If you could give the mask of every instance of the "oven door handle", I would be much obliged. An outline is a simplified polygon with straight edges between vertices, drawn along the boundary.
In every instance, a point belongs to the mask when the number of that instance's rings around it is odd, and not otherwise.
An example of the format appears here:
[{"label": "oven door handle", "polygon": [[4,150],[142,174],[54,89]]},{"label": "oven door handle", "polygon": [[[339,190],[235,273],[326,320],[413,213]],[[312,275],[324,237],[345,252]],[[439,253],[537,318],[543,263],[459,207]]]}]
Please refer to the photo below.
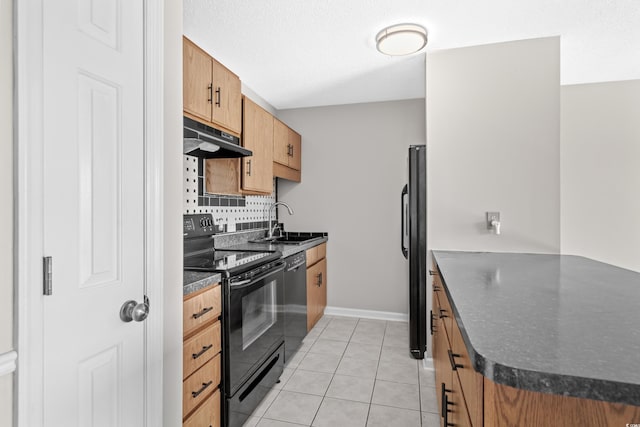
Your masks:
[{"label": "oven door handle", "polygon": [[254,279],[248,279],[238,282],[236,282],[229,285],[233,288],[242,287],[254,281]]},{"label": "oven door handle", "polygon": [[260,276],[254,277],[250,279],[243,280],[239,282],[229,283],[229,287],[235,290],[240,289],[251,286],[254,283],[265,278],[266,277],[274,273],[284,269],[285,263],[280,261],[275,267],[269,270]]}]

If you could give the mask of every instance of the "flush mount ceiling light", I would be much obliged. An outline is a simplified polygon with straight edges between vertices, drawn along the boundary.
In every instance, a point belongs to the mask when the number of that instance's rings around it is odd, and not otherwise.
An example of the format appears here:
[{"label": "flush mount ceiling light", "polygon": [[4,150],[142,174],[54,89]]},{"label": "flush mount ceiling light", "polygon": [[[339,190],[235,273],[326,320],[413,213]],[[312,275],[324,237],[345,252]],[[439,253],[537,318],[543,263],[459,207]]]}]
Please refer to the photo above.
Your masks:
[{"label": "flush mount ceiling light", "polygon": [[425,47],[427,43],[427,30],[422,26],[415,24],[397,24],[388,27],[380,31],[376,37],[376,48],[383,54],[391,56],[402,56],[416,53]]}]

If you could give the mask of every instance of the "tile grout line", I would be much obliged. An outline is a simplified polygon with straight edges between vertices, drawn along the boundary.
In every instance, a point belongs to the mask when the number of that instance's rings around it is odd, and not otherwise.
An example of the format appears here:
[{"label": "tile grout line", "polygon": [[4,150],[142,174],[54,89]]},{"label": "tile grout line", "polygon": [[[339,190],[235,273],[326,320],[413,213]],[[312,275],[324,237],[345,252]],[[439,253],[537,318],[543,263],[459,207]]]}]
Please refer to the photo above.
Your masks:
[{"label": "tile grout line", "polygon": [[[319,412],[323,402],[325,401],[326,395],[330,386],[334,379],[338,368],[344,357],[345,352],[346,354],[346,349],[350,343],[351,338],[353,334],[353,330],[347,342],[347,345],[341,355],[337,365],[333,373],[327,389],[326,389],[319,406],[312,420],[311,425],[312,426]],[[325,327],[332,322],[334,318],[331,319]],[[358,323],[359,319],[356,323],[356,328]],[[317,339],[321,339],[319,335]],[[354,330],[355,332],[355,328],[354,326]]]},{"label": "tile grout line", "polygon": [[377,377],[377,375],[380,364],[382,354],[382,350],[384,347],[384,337],[385,337],[388,324],[385,321],[385,329],[383,333],[383,337],[378,358],[375,375],[374,376],[374,383],[373,387],[369,401],[369,406],[365,423],[365,427],[368,425],[371,409],[373,398],[373,396],[375,392]]},{"label": "tile grout line", "polygon": [[[282,386],[272,401],[267,407],[263,415],[259,417],[257,424],[259,424],[262,419],[270,419],[265,417],[266,414],[277,398],[281,393],[283,391],[286,384],[288,382],[298,369],[299,365],[299,362],[295,367],[291,368],[294,370],[290,376],[287,380]],[[319,337],[326,327],[327,326],[326,324],[318,334],[318,335],[314,340],[314,344],[319,338]],[[308,350],[306,353],[305,351],[305,358],[307,353],[308,355]],[[298,355],[298,352],[294,353]],[[330,321],[326,323],[330,323]],[[314,418],[315,420],[315,415]],[[275,420],[278,421],[280,420]]]}]

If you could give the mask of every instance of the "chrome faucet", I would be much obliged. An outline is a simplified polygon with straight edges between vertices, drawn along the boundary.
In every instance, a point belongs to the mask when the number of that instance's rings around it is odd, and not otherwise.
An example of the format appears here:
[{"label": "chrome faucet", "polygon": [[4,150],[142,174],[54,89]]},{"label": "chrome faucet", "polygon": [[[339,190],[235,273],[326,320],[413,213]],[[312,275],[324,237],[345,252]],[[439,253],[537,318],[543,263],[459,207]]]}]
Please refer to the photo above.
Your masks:
[{"label": "chrome faucet", "polygon": [[268,229],[269,229],[267,239],[271,239],[273,238],[273,234],[278,226],[278,224],[274,225],[273,228],[271,227],[272,215],[273,210],[276,206],[281,205],[285,206],[288,210],[289,215],[293,215],[293,211],[289,206],[289,205],[284,202],[277,202],[275,203],[274,203],[269,206],[269,210]]}]

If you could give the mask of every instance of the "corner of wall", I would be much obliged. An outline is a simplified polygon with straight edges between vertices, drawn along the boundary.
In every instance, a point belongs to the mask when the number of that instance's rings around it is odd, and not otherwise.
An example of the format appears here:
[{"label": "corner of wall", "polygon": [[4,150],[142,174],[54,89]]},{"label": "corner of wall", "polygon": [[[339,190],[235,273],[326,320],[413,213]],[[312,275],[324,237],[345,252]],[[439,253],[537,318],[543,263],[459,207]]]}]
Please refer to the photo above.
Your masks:
[{"label": "corner of wall", "polygon": [[182,15],[182,0],[164,0],[164,115],[165,122],[164,129],[164,247],[165,265],[164,269],[163,310],[163,425],[168,426],[182,425],[182,259],[182,198],[183,194],[182,175],[182,45]]}]

